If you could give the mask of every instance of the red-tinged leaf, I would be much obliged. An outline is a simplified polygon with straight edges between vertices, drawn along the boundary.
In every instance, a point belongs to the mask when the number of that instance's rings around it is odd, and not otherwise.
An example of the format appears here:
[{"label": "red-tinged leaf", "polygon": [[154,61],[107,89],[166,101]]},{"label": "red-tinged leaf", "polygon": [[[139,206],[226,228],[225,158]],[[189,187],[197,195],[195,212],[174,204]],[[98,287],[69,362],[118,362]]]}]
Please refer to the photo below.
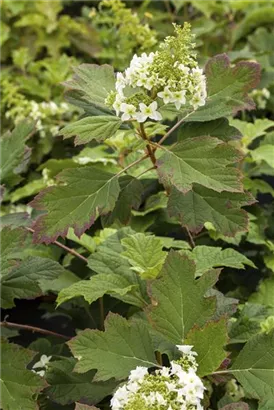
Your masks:
[{"label": "red-tinged leaf", "polygon": [[75,234],[80,237],[82,233],[92,225],[98,216],[110,212],[114,207],[120,191],[118,179],[115,175],[109,173],[98,169],[95,167],[85,167],[81,168],[64,170],[58,177],[60,182],[64,182],[64,185],[50,187],[41,192],[30,204],[36,209],[47,212],[38,218],[33,227],[35,231],[34,236],[35,242],[40,242],[51,243],[59,236],[65,237],[70,227],[74,228]]}]

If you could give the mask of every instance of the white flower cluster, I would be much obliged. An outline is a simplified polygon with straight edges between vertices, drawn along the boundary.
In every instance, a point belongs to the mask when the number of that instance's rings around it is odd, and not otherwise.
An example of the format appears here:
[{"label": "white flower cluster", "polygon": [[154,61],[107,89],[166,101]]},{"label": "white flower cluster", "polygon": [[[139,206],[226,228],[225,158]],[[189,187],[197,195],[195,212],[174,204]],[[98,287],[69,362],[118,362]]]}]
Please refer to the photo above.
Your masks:
[{"label": "white flower cluster", "polygon": [[122,112],[121,119],[124,121],[131,120],[135,120],[141,123],[149,119],[157,121],[162,120],[162,116],[157,107],[168,104],[174,104],[177,110],[186,105],[191,106],[195,109],[205,104],[207,94],[206,89],[206,80],[202,69],[196,66],[191,68],[179,61],[174,62],[168,73],[163,74],[158,69],[158,65],[155,61],[159,56],[158,52],[148,54],[144,53],[140,56],[134,55],[129,66],[124,73],[117,73],[116,86],[116,91],[112,105],[116,112],[117,117]]},{"label": "white flower cluster", "polygon": [[204,410],[201,401],[203,398],[205,388],[201,380],[196,374],[197,366],[195,358],[196,353],[191,350],[193,346],[185,345],[176,347],[182,352],[182,357],[180,360],[171,362],[171,368],[163,367],[159,370],[155,370],[155,374],[149,374],[148,369],[144,367],[138,367],[131,372],[127,383],[117,389],[111,401],[111,406],[112,410]]},{"label": "white flower cluster", "polygon": [[[54,101],[38,103],[34,100],[30,101],[31,109],[29,115],[32,119],[37,121],[36,126],[38,130],[42,130],[44,128],[42,123],[44,119],[45,119],[49,116],[54,116],[61,115],[68,111],[69,107],[67,103],[61,103],[59,107]],[[56,131],[54,128],[50,131],[53,132],[51,133],[58,132],[58,126]]]},{"label": "white flower cluster", "polygon": [[[33,365],[32,370],[35,373],[41,376],[42,378],[45,374],[45,370],[52,357],[53,356],[47,356],[43,354],[40,358],[40,360]],[[38,371],[34,369],[42,369]]]}]

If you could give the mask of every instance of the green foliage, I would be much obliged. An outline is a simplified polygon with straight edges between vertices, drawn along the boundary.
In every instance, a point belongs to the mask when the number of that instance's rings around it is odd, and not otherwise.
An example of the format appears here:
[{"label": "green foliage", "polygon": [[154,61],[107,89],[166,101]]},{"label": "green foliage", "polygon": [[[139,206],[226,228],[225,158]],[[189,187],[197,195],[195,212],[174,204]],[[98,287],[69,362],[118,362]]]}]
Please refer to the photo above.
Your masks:
[{"label": "green foliage", "polygon": [[[79,236],[91,225],[92,225],[99,214],[104,214],[113,209],[119,194],[120,189],[117,176],[111,174],[92,167],[85,167],[72,170],[68,169],[59,174],[59,181],[66,183],[66,185],[55,187],[50,187],[34,200],[32,206],[39,210],[46,210],[49,214],[40,216],[36,223],[36,240],[47,243],[54,241],[59,235],[66,236],[69,227],[73,227],[76,234]],[[67,210],[64,213],[63,204]]]},{"label": "green foliage", "polygon": [[188,333],[186,343],[194,346],[194,350],[196,351],[198,355],[197,360],[198,366],[198,374],[202,377],[213,372],[218,369],[221,364],[226,358],[226,353],[222,347],[225,346],[228,339],[227,332],[227,326],[226,319],[221,319],[216,322],[208,322],[203,328],[199,328],[195,327]]},{"label": "green foliage", "polygon": [[109,382],[108,384],[101,382],[93,382],[95,371],[90,371],[83,374],[72,372],[76,363],[76,360],[72,358],[61,358],[63,359],[51,362],[46,373],[46,380],[49,385],[45,390],[45,393],[54,401],[63,405],[75,402],[84,398],[89,404],[95,404],[101,401],[104,397],[110,393],[117,384],[113,381]]},{"label": "green foliage", "polygon": [[245,390],[250,396],[260,400],[262,402],[269,400],[273,400],[274,395],[273,382],[272,384],[273,378],[274,358],[273,354],[274,342],[274,330],[269,335],[261,334],[255,336],[249,340],[232,365],[231,370],[236,378],[243,386]]},{"label": "green foliage", "polygon": [[231,69],[229,58],[224,54],[211,58],[205,68],[207,83],[208,100],[206,105],[200,108],[195,112],[189,115],[187,121],[208,121],[235,114],[240,111],[255,109],[254,104],[247,93],[258,84],[260,77],[260,68],[259,64],[252,62],[239,62]]},{"label": "green foliage", "polygon": [[145,325],[140,322],[134,322],[130,323],[119,315],[109,314],[105,324],[105,332],[87,329],[81,333],[69,342],[70,348],[78,361],[74,370],[83,373],[92,369],[98,369],[94,379],[95,381],[104,381],[113,377],[118,380],[128,377],[128,372],[138,366],[153,367],[157,364],[155,358],[149,334]]},{"label": "green foliage", "polygon": [[195,281],[195,265],[192,260],[173,251],[171,251],[165,262],[160,279],[152,284],[151,289],[153,304],[149,316],[155,328],[164,335],[169,340],[175,344],[182,344],[188,333],[194,325],[202,326],[213,317],[216,307],[216,302],[215,298],[206,298],[205,294],[216,282],[218,278],[218,272],[212,270],[206,273],[199,279]]},{"label": "green foliage", "polygon": [[2,183],[10,185],[17,184],[20,180],[19,174],[24,171],[25,168],[30,156],[30,150],[25,144],[26,140],[30,137],[30,134],[34,132],[35,128],[35,124],[32,122],[25,122],[20,124],[11,132],[6,132],[1,139],[1,175]]},{"label": "green foliage", "polygon": [[142,279],[155,279],[158,275],[161,269],[166,257],[166,253],[162,251],[163,244],[161,239],[157,238],[153,236],[147,236],[142,233],[137,233],[137,234],[124,238],[121,242],[125,250],[122,254],[129,261],[132,266],[132,270],[138,273]]},{"label": "green foliage", "polygon": [[37,407],[36,402],[36,398],[39,392],[45,387],[45,383],[42,378],[28,370],[27,366],[31,361],[35,354],[35,353],[27,349],[25,349],[14,344],[10,344],[6,342],[1,342],[1,408],[4,410],[19,410],[23,408],[26,410],[35,410]]},{"label": "green foliage", "polygon": [[[271,410],[274,402],[273,377],[274,326],[273,283],[274,262],[273,227],[274,88],[273,15],[271,2],[174,0],[162,2],[106,0],[86,3],[67,0],[29,2],[3,0],[1,4],[2,119],[1,158],[2,193],[1,216],[1,277],[3,318],[2,327],[2,410],[94,410],[114,408],[110,398],[138,365],[148,367],[152,380],[156,370],[181,357],[176,344],[189,344],[197,354],[198,372],[205,386],[203,409]],[[112,103],[123,87],[120,69],[132,76],[132,67],[144,51],[153,62],[153,73],[159,75],[150,90],[150,77],[144,87],[123,88],[126,101],[154,103],[153,113],[143,122],[126,115],[127,107]],[[159,94],[173,80],[182,79],[189,68],[193,77],[204,79],[202,66],[207,80],[183,85],[187,95],[168,94],[169,104]],[[189,95],[197,95],[200,107],[189,101]],[[137,66],[138,75],[147,71],[146,67]],[[182,104],[178,111],[172,99]]]},{"label": "green foliage", "polygon": [[112,136],[119,128],[122,123],[119,118],[115,117],[105,116],[97,116],[91,117],[84,118],[70,125],[70,124],[63,128],[61,132],[65,139],[75,135],[77,136],[75,140],[75,145],[84,144],[89,142],[94,139],[99,142],[104,140]]}]

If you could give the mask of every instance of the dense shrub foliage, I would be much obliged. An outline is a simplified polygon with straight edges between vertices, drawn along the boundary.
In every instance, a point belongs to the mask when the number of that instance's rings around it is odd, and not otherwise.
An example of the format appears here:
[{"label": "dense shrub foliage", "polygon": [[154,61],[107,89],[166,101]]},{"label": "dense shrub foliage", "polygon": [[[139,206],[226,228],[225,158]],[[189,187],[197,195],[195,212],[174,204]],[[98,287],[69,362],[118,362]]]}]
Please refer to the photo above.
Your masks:
[{"label": "dense shrub foliage", "polygon": [[1,114],[3,134],[1,138],[1,260],[2,340],[1,409],[6,410],[203,410],[274,410],[274,247],[273,217],[274,175],[274,12],[272,0],[259,2],[235,0],[138,2],[113,0],[75,2],[71,0],[53,1],[3,0],[1,4],[2,86]]}]

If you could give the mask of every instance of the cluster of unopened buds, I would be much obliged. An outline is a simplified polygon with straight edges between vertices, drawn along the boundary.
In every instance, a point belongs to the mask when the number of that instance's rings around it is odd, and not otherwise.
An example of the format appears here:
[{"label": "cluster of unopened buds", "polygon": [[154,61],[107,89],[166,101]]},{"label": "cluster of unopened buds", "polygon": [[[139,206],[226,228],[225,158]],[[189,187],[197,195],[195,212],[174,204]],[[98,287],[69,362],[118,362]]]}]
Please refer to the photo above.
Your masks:
[{"label": "cluster of unopened buds", "polygon": [[[180,53],[180,46],[179,44],[177,52],[167,54],[167,49],[170,45],[170,37],[168,37],[157,52],[148,54],[144,53],[140,56],[134,55],[129,66],[124,73],[117,73],[116,84],[116,91],[109,94],[107,98],[106,103],[114,108],[117,116],[121,115],[122,121],[135,120],[140,123],[145,122],[148,118],[157,121],[161,120],[162,116],[159,110],[162,106],[169,104],[173,104],[178,111],[183,105],[186,108],[196,109],[205,104],[207,94],[206,89],[206,79],[202,69],[199,68],[192,52],[187,56],[187,51],[183,49],[184,53]],[[174,43],[176,48],[176,42],[183,41],[179,38],[174,37]],[[178,35],[180,28],[175,26]],[[191,42],[189,48],[194,46]]]},{"label": "cluster of unopened buds", "polygon": [[195,357],[197,353],[192,351],[193,346],[185,345],[178,345],[177,347],[183,355],[178,361],[172,361],[170,367],[163,367],[150,374],[147,368],[143,367],[138,367],[131,372],[127,383],[117,389],[111,401],[111,406],[112,410],[203,410],[201,402],[204,396],[204,392],[205,388],[201,379],[196,375],[197,367]]}]

